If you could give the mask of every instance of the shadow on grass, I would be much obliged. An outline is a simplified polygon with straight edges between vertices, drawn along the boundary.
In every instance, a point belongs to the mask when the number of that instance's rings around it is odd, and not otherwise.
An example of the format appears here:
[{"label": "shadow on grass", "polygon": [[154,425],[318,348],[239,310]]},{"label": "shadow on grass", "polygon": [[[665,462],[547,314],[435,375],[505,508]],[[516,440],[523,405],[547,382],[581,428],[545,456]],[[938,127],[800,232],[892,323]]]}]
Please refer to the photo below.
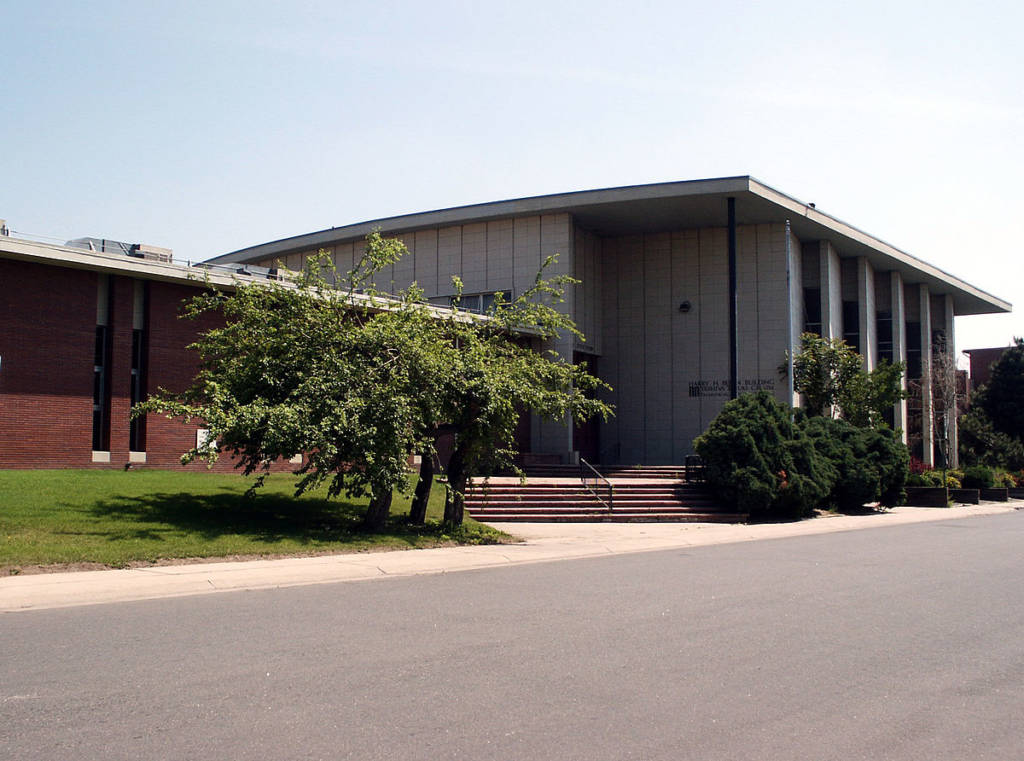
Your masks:
[{"label": "shadow on grass", "polygon": [[438,523],[429,523],[424,526],[410,525],[406,516],[392,516],[383,532],[368,532],[362,525],[366,505],[322,499],[292,499],[278,495],[257,495],[249,497],[235,493],[199,495],[184,492],[150,494],[142,496],[116,496],[98,503],[91,509],[94,516],[140,524],[134,528],[126,526],[104,533],[113,541],[128,539],[160,539],[161,529],[151,524],[161,524],[211,541],[226,535],[244,536],[254,541],[273,543],[287,541],[305,545],[313,545],[393,539],[414,546],[430,540],[443,540],[451,538]]}]

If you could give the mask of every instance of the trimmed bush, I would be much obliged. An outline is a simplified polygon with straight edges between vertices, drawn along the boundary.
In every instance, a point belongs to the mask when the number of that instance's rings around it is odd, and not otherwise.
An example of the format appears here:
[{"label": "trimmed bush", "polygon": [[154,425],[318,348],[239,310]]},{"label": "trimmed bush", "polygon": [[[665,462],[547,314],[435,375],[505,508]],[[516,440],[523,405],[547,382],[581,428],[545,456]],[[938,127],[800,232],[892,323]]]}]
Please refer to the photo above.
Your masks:
[{"label": "trimmed bush", "polygon": [[941,472],[939,471],[930,470],[917,473],[910,473],[906,480],[906,486],[919,488],[924,487],[939,487],[943,486]]},{"label": "trimmed bush", "polygon": [[964,488],[991,488],[994,484],[994,474],[992,469],[983,465],[973,465],[964,469],[964,475],[962,482]]},{"label": "trimmed bush", "polygon": [[[806,420],[803,428],[818,450],[834,466],[836,477],[828,496],[830,505],[841,512],[858,512],[867,504],[877,502],[884,506],[892,506],[904,502],[910,454],[894,432],[888,429],[858,428],[845,421],[818,417]],[[918,477],[925,482],[920,485],[943,486],[941,474],[924,470]],[[930,483],[933,473],[936,483]]]},{"label": "trimmed bush", "polygon": [[1005,488],[1016,488],[1017,484],[1017,480],[1012,474],[1003,472],[995,475],[994,478],[994,486]]},{"label": "trimmed bush", "polygon": [[792,420],[793,410],[777,401],[768,392],[746,394],[728,402],[706,431],[694,441],[695,450],[704,459],[707,483],[722,500],[759,520],[786,519],[807,517],[825,500],[831,491],[836,472],[829,462],[816,451],[811,441]]}]

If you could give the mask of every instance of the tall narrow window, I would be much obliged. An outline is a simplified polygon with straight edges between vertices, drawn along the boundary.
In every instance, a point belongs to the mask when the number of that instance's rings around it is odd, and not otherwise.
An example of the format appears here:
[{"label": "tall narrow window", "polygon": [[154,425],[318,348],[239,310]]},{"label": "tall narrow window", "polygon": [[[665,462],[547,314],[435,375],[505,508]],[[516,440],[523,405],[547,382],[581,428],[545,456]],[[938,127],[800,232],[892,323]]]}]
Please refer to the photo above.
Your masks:
[{"label": "tall narrow window", "polygon": [[109,452],[110,436],[110,370],[111,338],[109,325],[110,309],[110,277],[105,275],[99,275],[97,283],[96,322],[94,337],[94,345],[92,425],[92,451]]},{"label": "tall narrow window", "polygon": [[892,327],[892,316],[891,312],[885,311],[878,311],[876,317],[876,327],[878,351],[878,355],[880,360],[884,359],[891,363],[894,361],[893,330]]},{"label": "tall narrow window", "polygon": [[[148,294],[146,284],[141,281],[134,281],[133,323],[131,357],[130,385],[129,394],[132,407],[146,399],[146,359],[147,349],[146,320],[147,298]],[[130,418],[129,427],[129,449],[133,452],[146,452],[146,422],[144,417]]]},{"label": "tall narrow window", "polygon": [[913,379],[920,378],[922,371],[922,363],[921,326],[920,322],[913,322],[907,321],[905,329],[905,336],[907,351],[907,377]]},{"label": "tall narrow window", "polygon": [[857,301],[843,301],[843,322],[844,330],[843,337],[847,344],[857,352],[860,353],[859,305]]},{"label": "tall narrow window", "polygon": [[822,327],[821,290],[818,288],[804,288],[804,311],[805,317],[804,332],[814,333],[820,336],[822,335]]}]

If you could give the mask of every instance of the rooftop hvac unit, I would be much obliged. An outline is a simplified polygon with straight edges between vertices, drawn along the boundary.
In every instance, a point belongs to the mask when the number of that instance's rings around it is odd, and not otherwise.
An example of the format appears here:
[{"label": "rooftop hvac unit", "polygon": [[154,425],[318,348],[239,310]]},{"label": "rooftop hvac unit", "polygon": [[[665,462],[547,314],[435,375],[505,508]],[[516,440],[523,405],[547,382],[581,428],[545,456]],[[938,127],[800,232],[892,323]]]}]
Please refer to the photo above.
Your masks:
[{"label": "rooftop hvac unit", "polygon": [[171,249],[154,246],[146,244],[133,244],[128,252],[130,256],[147,260],[168,263],[173,263],[173,253]]}]

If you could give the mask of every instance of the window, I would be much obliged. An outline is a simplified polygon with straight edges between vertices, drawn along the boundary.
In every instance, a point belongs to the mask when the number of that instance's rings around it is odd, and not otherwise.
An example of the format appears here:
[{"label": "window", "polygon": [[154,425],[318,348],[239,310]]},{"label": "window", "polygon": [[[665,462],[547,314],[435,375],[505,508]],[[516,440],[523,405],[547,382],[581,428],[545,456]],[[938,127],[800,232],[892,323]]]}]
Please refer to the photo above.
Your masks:
[{"label": "window", "polygon": [[821,336],[822,332],[821,290],[818,288],[804,288],[804,315],[805,319],[804,332],[814,333]]},{"label": "window", "polygon": [[907,378],[920,378],[922,370],[921,341],[921,327],[920,322],[911,322],[907,321],[905,330],[907,351]]},{"label": "window", "polygon": [[844,330],[843,337],[847,344],[856,352],[860,353],[859,305],[857,301],[843,301],[843,322]]},{"label": "window", "polygon": [[[132,356],[130,382],[130,402],[132,407],[145,400],[146,389],[144,359],[145,361],[145,331],[140,329],[134,329],[132,335]],[[129,429],[129,450],[136,452],[142,452],[146,451],[145,434],[145,417],[130,418]]]},{"label": "window", "polygon": [[887,311],[879,311],[876,315],[876,327],[878,351],[878,356],[880,360],[884,359],[891,363],[895,361],[894,356],[892,313]]},{"label": "window", "polygon": [[108,391],[109,345],[109,333],[106,325],[97,325],[95,331],[94,358],[92,446],[93,451],[109,451],[109,395]]},{"label": "window", "polygon": [[[504,304],[512,301],[512,290],[506,290],[482,293],[462,294],[458,307],[463,310],[481,314],[485,314],[492,310],[500,293]],[[431,297],[429,303],[438,306],[454,306],[455,295]]]}]

